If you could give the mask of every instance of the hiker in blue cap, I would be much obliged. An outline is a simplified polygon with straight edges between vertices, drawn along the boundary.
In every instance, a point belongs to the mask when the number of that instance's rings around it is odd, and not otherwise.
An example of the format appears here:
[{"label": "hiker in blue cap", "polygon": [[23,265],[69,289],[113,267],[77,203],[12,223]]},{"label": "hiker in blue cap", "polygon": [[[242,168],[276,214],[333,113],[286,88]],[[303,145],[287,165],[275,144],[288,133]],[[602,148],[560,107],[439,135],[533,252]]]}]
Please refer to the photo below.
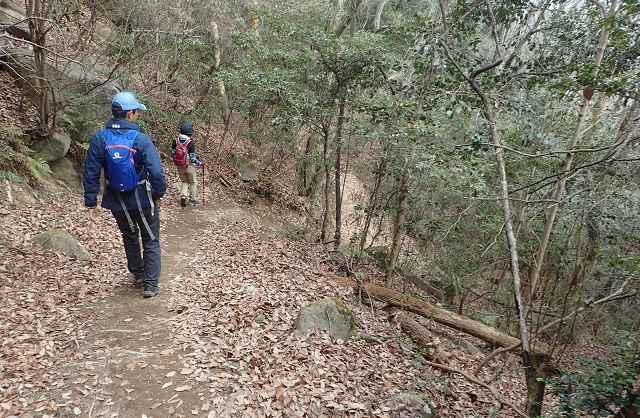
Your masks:
[{"label": "hiker in blue cap", "polygon": [[84,200],[91,221],[97,224],[99,212],[97,205],[97,197],[100,190],[100,180],[103,169],[106,182],[101,207],[111,210],[122,236],[128,269],[134,276],[137,282],[143,285],[143,298],[155,297],[159,292],[158,282],[161,270],[161,252],[159,236],[160,228],[159,205],[166,192],[166,178],[157,149],[149,137],[145,134],[137,123],[140,111],[146,110],[145,106],[137,101],[131,92],[120,92],[113,97],[111,107],[113,118],[106,123],[105,129],[94,134],[91,138],[85,161],[83,176]]}]

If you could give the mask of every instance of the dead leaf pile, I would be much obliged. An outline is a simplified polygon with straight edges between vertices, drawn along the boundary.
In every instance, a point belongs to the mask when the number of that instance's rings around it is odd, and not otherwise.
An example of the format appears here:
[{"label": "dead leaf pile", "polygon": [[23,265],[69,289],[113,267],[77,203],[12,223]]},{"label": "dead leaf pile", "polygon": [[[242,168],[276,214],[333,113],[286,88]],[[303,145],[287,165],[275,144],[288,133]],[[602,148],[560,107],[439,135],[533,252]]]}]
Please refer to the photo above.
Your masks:
[{"label": "dead leaf pile", "polygon": [[[128,326],[126,320],[97,336],[94,324],[104,313],[94,307],[114,293],[113,289],[127,285],[120,240],[109,213],[102,212],[101,227],[90,227],[84,208],[67,202],[82,202],[80,193],[69,191],[65,198],[45,197],[36,205],[22,204],[12,207],[4,200],[0,209],[0,232],[2,263],[0,267],[0,418],[26,414],[32,416],[87,416],[88,411],[110,407],[122,411],[143,382],[165,397],[149,406],[147,416],[264,417],[325,416],[411,417],[410,407],[394,400],[400,393],[411,392],[425,396],[441,416],[515,416],[484,390],[458,375],[426,366],[418,348],[389,318],[384,306],[363,305],[350,291],[333,283],[331,266],[320,262],[328,257],[323,248],[309,241],[287,238],[274,227],[258,222],[255,216],[220,218],[192,229],[176,247],[163,246],[163,254],[176,253],[187,260],[184,269],[166,279],[165,288],[171,287],[163,317],[151,318],[167,337],[161,346],[147,347],[154,331],[138,333],[130,341],[131,358],[112,358]],[[308,338],[298,338],[292,330],[299,309],[326,296],[337,297],[355,312],[357,334],[348,342],[334,341],[326,333],[312,332]],[[524,397],[523,375],[517,365],[499,357],[488,364],[477,378],[490,384],[508,401],[522,406]],[[91,251],[93,260],[81,262],[58,253],[43,250],[29,242],[30,236],[51,228],[65,228]],[[426,323],[446,352],[449,366],[470,372],[484,354],[471,355],[450,342],[460,336],[457,332]],[[174,222],[180,215],[175,201],[163,213],[163,224]],[[201,211],[218,210],[212,202]],[[152,361],[152,353],[162,357],[162,363]],[[159,378],[148,380],[150,372],[157,371]],[[109,302],[118,310],[116,299]]]}]

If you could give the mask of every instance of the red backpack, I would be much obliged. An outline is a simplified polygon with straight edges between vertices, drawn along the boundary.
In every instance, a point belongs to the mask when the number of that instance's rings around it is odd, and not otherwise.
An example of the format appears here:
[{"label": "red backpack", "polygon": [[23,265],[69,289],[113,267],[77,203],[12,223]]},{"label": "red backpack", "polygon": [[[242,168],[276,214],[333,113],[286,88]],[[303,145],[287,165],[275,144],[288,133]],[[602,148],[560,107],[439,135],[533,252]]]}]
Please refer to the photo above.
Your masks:
[{"label": "red backpack", "polygon": [[174,152],[173,161],[176,166],[189,166],[190,162],[189,154],[187,146],[191,139],[187,139],[184,143],[180,143],[179,138],[176,138],[176,147]]}]

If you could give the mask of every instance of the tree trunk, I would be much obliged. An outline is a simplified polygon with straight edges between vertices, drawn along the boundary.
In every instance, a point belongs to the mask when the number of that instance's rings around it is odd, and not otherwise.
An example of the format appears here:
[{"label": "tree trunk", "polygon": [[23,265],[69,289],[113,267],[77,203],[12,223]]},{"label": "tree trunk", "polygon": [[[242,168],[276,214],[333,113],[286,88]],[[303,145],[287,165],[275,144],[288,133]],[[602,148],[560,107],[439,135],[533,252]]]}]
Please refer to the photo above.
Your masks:
[{"label": "tree trunk", "polygon": [[259,16],[255,11],[258,6],[256,0],[249,0],[245,5],[243,11],[246,17],[245,18],[248,27],[252,32],[254,36],[259,37],[259,32],[258,28],[259,26]]},{"label": "tree trunk", "polygon": [[46,1],[40,0],[30,0],[25,2],[30,32],[30,37],[33,44],[33,51],[35,67],[34,87],[38,96],[38,109],[40,121],[40,128],[43,133],[48,133],[49,129],[49,88],[48,77],[46,69],[47,61],[46,35],[48,31],[46,26],[47,18],[53,6],[53,1],[48,5]]},{"label": "tree trunk", "polygon": [[374,171],[375,177],[374,187],[369,199],[369,203],[365,215],[365,219],[360,239],[358,254],[358,260],[360,260],[363,254],[372,220],[377,210],[379,203],[379,197],[382,181],[386,173],[387,160],[384,156],[378,163],[378,168]]},{"label": "tree trunk", "polygon": [[400,177],[400,182],[397,206],[396,216],[394,224],[394,233],[390,251],[390,255],[387,266],[386,277],[386,286],[390,287],[393,280],[401,245],[401,237],[403,236],[406,210],[408,205],[408,184],[409,178],[406,172]]},{"label": "tree trunk", "polygon": [[[224,82],[222,78],[216,76],[215,81],[217,88],[218,97],[222,100],[222,117],[225,127],[229,125],[230,113],[228,99]],[[220,38],[217,23],[212,21],[211,28],[211,32],[213,43],[214,64],[211,72],[216,73],[220,70],[221,58],[221,53]]]},{"label": "tree trunk", "polygon": [[526,375],[527,383],[527,394],[525,412],[531,417],[538,417],[542,415],[542,410],[545,388],[545,383],[549,373],[549,366],[550,356],[545,354],[533,353],[531,356],[531,365],[530,372]]},{"label": "tree trunk", "polygon": [[640,389],[636,389],[635,391],[627,393],[627,396],[625,401],[626,405],[617,412],[614,418],[640,418],[640,408],[633,405],[637,404],[640,399]]},{"label": "tree trunk", "polygon": [[330,195],[330,185],[331,181],[329,159],[330,128],[329,130],[330,123],[327,126],[323,127],[324,140],[323,149],[323,160],[325,177],[324,194],[325,203],[321,228],[320,243],[325,244],[326,242],[327,232],[329,217]]},{"label": "tree trunk", "polygon": [[305,142],[304,153],[299,170],[298,193],[297,191],[298,196],[311,196],[311,181],[309,178],[309,169],[310,171],[308,160],[311,154],[312,144],[312,135],[308,135]]},{"label": "tree trunk", "polygon": [[387,2],[387,0],[378,0],[378,1],[374,17],[373,26],[374,24],[374,30],[377,31],[380,29],[381,15],[382,17],[383,9]]},{"label": "tree trunk", "polygon": [[[542,235],[539,240],[540,244],[535,260],[534,270],[531,276],[528,297],[529,301],[533,300],[542,267],[559,207],[559,203],[554,203],[550,208],[546,216],[546,224]],[[556,185],[551,201],[560,202],[564,193],[566,182],[569,176],[573,161],[574,153],[570,152],[566,156],[561,170],[562,176]],[[567,150],[574,150],[583,134],[583,127],[585,120],[590,98],[584,97],[583,101],[578,113],[578,118],[571,138]],[[601,31],[592,74],[594,78],[597,76],[608,40],[611,23],[605,23]],[[602,5],[601,16],[612,21],[617,12],[618,7],[617,0],[613,0],[607,12]]]},{"label": "tree trunk", "polygon": [[[473,320],[465,316],[439,308],[427,302],[388,288],[365,282],[360,289],[363,295],[381,301],[424,317],[481,339],[497,347],[509,347],[520,344],[520,340],[491,327]],[[333,276],[334,280],[341,285],[353,288],[358,293],[358,283],[341,276]],[[536,354],[546,355],[548,349],[544,344],[538,343],[534,348]]]},{"label": "tree trunk", "polygon": [[346,99],[342,98],[340,102],[339,117],[338,115],[336,134],[336,151],[335,174],[335,222],[334,245],[334,249],[337,250],[340,244],[341,238],[341,210],[342,200],[341,177],[341,147],[342,135],[345,117]]},{"label": "tree trunk", "polygon": [[344,4],[345,0],[335,0],[333,1],[335,9],[335,12],[332,24],[331,31],[336,31],[340,26],[344,9]]},{"label": "tree trunk", "polygon": [[397,323],[403,331],[412,336],[420,347],[424,350],[425,356],[428,360],[443,364],[447,364],[448,355],[442,344],[434,344],[434,340],[431,336],[430,331],[404,311],[394,312],[393,318],[393,322]]},{"label": "tree trunk", "polygon": [[355,33],[356,27],[356,16],[359,0],[351,0],[349,11],[349,26],[350,36],[353,37]]}]

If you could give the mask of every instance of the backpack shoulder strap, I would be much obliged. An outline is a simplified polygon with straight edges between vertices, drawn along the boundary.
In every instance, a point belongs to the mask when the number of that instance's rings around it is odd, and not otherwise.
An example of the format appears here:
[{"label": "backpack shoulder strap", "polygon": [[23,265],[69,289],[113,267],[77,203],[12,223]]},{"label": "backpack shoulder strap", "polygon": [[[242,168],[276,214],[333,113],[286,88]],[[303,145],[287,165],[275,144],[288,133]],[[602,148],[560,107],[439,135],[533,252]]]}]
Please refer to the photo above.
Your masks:
[{"label": "backpack shoulder strap", "polygon": [[128,130],[125,134],[126,137],[131,140],[135,140],[136,139],[139,132],[140,131],[138,131],[134,129],[130,129],[132,130]]}]

